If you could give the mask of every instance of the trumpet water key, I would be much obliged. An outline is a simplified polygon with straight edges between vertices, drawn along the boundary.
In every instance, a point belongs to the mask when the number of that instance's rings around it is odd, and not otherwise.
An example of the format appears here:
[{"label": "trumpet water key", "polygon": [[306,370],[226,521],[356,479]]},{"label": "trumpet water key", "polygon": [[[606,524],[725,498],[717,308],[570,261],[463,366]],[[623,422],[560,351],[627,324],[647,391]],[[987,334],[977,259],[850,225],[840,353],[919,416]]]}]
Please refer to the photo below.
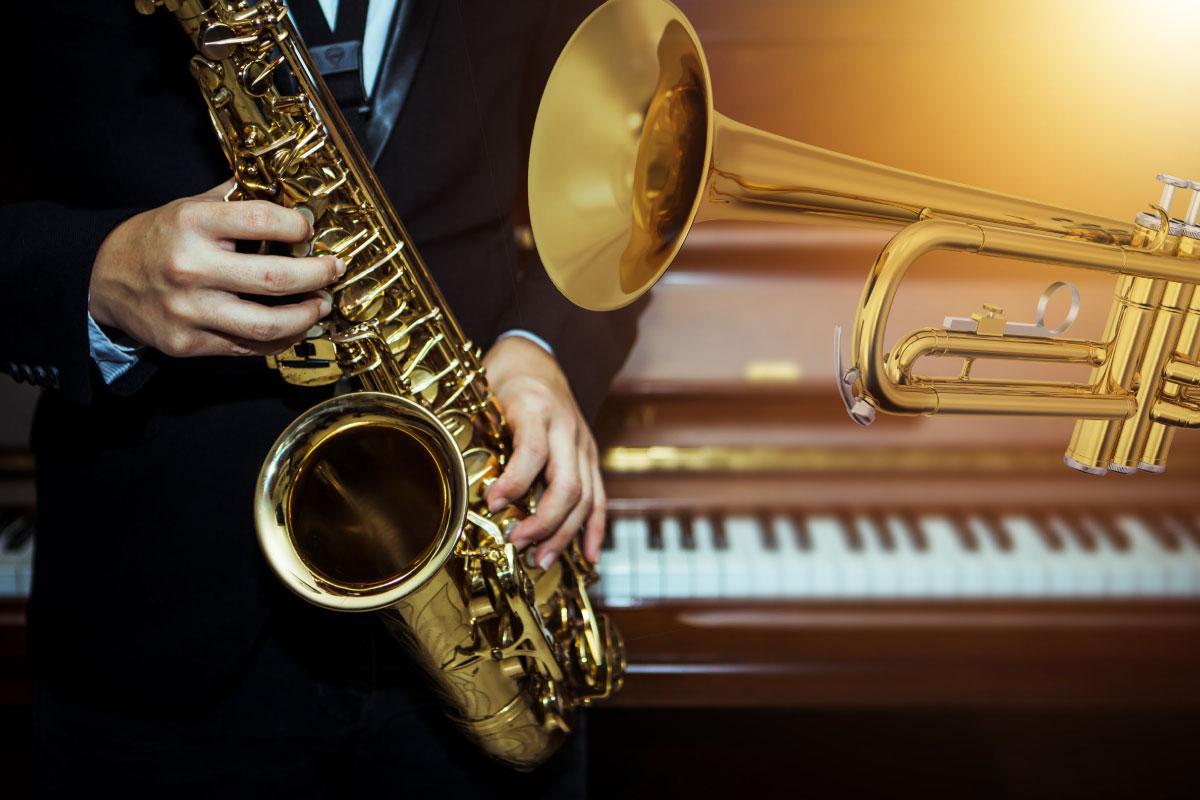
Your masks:
[{"label": "trumpet water key", "polygon": [[429,674],[457,723],[491,755],[517,768],[530,768],[548,757],[569,733],[576,710],[619,689],[625,668],[621,638],[606,617],[594,613],[585,587],[597,577],[575,545],[547,571],[540,570],[515,552],[505,535],[518,521],[534,511],[540,486],[498,513],[490,513],[483,497],[512,452],[509,431],[485,381],[479,351],[465,338],[304,47],[281,0],[136,0],[144,14],[161,6],[173,13],[197,50],[190,63],[236,181],[230,199],[259,198],[293,208],[311,219],[315,235],[293,254],[333,254],[348,263],[346,274],[331,286],[334,312],[318,334],[268,361],[290,383],[321,386],[348,377],[359,388],[316,405],[293,421],[267,454],[256,489],[255,518],[260,544],[274,572],[294,593],[315,604],[338,611],[376,611]]},{"label": "trumpet water key", "polygon": [[[668,268],[692,225],[715,219],[778,221],[825,220],[898,229],[870,270],[851,333],[849,362],[843,356],[840,328],[835,334],[837,385],[853,420],[868,426],[879,411],[900,414],[994,414],[1072,417],[1078,420],[1064,459],[1070,467],[1091,473],[1163,470],[1177,427],[1200,427],[1200,238],[1200,184],[1164,175],[1160,201],[1128,223],[894,169],[787,139],[737,123],[715,111],[703,47],[686,17],[669,0],[609,0],[587,19],[568,43],[551,76],[535,125],[529,175],[531,224],[541,258],[559,289],[580,306],[602,310],[625,305],[649,289]],[[1042,296],[1037,322],[1011,322],[993,305],[969,317],[948,317],[943,327],[914,331],[889,349],[884,338],[897,288],[915,260],[938,249],[1108,272],[1116,277],[1115,296],[1103,334],[1096,342],[1064,336],[1078,310],[1078,291],[1058,281]],[[971,366],[981,359],[1088,365],[1088,382],[989,379],[971,376]],[[960,357],[964,369],[951,379],[922,376],[917,365],[925,356]],[[1051,294],[1066,288],[1072,293],[1072,309],[1064,324],[1048,329],[1044,316]],[[1178,189],[1192,193],[1181,216],[1172,216]]]}]

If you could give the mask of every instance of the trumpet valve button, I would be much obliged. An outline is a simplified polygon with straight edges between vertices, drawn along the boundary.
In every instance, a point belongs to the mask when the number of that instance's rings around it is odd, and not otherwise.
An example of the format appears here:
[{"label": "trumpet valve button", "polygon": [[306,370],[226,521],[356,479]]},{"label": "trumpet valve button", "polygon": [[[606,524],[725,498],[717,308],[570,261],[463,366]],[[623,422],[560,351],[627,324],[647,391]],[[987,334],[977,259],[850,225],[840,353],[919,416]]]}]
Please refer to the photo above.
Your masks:
[{"label": "trumpet valve button", "polygon": [[1163,173],[1156,174],[1156,180],[1163,184],[1159,205],[1169,213],[1176,189],[1186,189],[1191,186],[1191,182],[1180,178]]},{"label": "trumpet valve button", "polygon": [[1191,181],[1188,187],[1193,191],[1185,214],[1184,221],[1185,226],[1195,226],[1200,215],[1200,182],[1195,181]]}]

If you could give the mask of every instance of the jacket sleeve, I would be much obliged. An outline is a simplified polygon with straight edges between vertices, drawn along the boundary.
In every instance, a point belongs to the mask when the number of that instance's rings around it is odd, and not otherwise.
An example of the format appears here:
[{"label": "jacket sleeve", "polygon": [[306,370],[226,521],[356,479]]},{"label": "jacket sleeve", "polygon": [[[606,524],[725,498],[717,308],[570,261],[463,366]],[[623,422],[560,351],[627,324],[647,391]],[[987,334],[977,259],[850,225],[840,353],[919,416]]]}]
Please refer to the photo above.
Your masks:
[{"label": "jacket sleeve", "polygon": [[61,391],[66,399],[81,404],[90,402],[97,377],[90,356],[88,324],[88,301],[91,270],[98,249],[111,230],[137,211],[131,209],[81,210],[48,201],[30,201],[0,207],[0,370],[17,380]]},{"label": "jacket sleeve", "polygon": [[[575,306],[557,291],[534,252],[518,276],[516,304],[507,312],[502,329],[518,328],[527,330],[549,343],[570,383],[585,418],[593,421],[613,379],[629,354],[636,337],[638,318],[646,303],[645,298],[625,308],[611,312],[593,312]],[[547,4],[543,27],[527,67],[522,115],[522,146],[526,161],[538,104],[552,68],[563,47],[580,22],[599,5],[598,0],[563,0]]]}]

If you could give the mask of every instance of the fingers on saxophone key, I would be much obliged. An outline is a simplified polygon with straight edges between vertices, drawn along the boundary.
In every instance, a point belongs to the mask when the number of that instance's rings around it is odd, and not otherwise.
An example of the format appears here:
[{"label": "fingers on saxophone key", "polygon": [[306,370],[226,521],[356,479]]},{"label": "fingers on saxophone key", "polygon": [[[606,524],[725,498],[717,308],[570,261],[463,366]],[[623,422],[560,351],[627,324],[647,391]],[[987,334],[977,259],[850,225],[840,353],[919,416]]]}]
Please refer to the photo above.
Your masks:
[{"label": "fingers on saxophone key", "polygon": [[295,258],[286,256],[252,255],[233,253],[222,253],[217,271],[218,288],[257,295],[281,296],[319,290],[335,282],[345,271],[345,263],[330,255],[305,258]]},{"label": "fingers on saxophone key", "polygon": [[[581,455],[576,446],[576,437],[573,424],[561,423],[551,426],[548,437],[549,455],[545,471],[547,482],[546,489],[538,504],[536,513],[521,522],[511,538],[519,544],[537,542],[557,535],[567,525],[574,521],[574,530],[578,529],[586,515],[577,512],[586,495],[590,502],[590,481],[586,483],[580,471]],[[545,557],[546,553],[539,551],[539,558]]]},{"label": "fingers on saxophone key", "polygon": [[503,508],[514,499],[523,496],[529,489],[546,464],[549,451],[545,421],[539,423],[532,423],[527,427],[514,425],[514,448],[512,457],[501,475],[492,486],[488,494],[489,509],[494,512]]},{"label": "fingers on saxophone key", "polygon": [[[300,340],[313,325],[329,312],[329,302],[326,296],[315,294],[299,302],[271,307],[249,301],[235,299],[221,305],[214,313],[210,326],[217,332],[227,334],[252,346],[255,351],[277,352],[290,344]],[[255,346],[251,343],[270,346],[266,348]]]},{"label": "fingers on saxophone key", "polygon": [[535,561],[544,569],[549,567],[562,551],[580,531],[592,513],[594,488],[590,468],[589,455],[585,447],[578,447],[576,451],[577,471],[574,475],[573,485],[568,484],[566,488],[566,497],[569,507],[550,537],[540,544],[535,555]]},{"label": "fingers on saxophone key", "polygon": [[246,200],[226,203],[196,201],[186,202],[180,205],[180,222],[186,227],[195,227],[218,237],[239,240],[259,240],[291,243],[300,242],[311,238],[313,231],[312,224],[301,212],[262,200]]}]

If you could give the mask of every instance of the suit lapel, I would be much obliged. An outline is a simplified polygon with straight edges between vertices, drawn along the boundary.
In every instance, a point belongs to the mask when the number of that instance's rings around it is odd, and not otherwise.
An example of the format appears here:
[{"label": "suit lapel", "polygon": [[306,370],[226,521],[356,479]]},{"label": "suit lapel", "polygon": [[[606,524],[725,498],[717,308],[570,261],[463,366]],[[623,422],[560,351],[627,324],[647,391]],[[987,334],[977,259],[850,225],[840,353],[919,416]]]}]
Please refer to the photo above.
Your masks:
[{"label": "suit lapel", "polygon": [[372,111],[367,123],[364,148],[372,164],[376,163],[384,150],[406,101],[428,41],[440,3],[436,0],[398,0],[388,35],[384,57],[372,99]]}]

